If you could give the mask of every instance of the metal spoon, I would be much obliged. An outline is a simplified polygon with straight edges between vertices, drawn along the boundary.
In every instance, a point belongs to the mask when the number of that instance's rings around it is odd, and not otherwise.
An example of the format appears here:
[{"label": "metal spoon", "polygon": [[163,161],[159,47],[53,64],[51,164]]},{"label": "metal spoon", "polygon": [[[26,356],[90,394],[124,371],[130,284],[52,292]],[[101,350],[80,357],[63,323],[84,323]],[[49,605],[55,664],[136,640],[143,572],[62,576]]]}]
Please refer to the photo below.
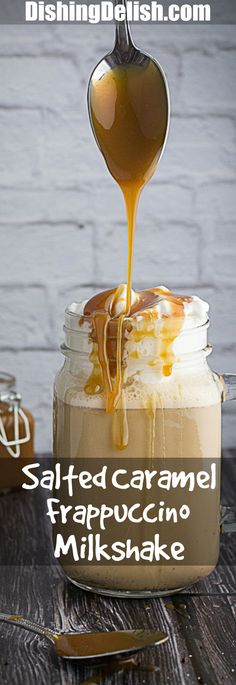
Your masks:
[{"label": "metal spoon", "polygon": [[83,661],[105,657],[135,653],[147,647],[153,646],[165,642],[168,638],[167,634],[161,631],[155,630],[127,630],[90,633],[54,633],[49,629],[39,625],[21,616],[0,613],[0,621],[16,625],[33,632],[48,639],[54,646],[57,656],[67,659],[79,659]]},{"label": "metal spoon", "polygon": [[[170,114],[170,103],[168,83],[164,72],[160,64],[148,54],[141,52],[135,44],[132,39],[128,22],[126,17],[124,21],[116,21],[115,42],[113,50],[104,56],[102,60],[98,63],[91,74],[88,85],[87,97],[88,101],[88,109],[91,126],[96,141],[100,149],[100,144],[96,134],[93,122],[92,109],[92,96],[93,86],[110,70],[123,64],[129,64],[146,68],[151,64],[155,67],[159,81],[158,87],[159,93],[165,103],[167,112],[166,121],[166,129],[162,147],[158,160],[159,162],[163,153],[167,138],[169,128]],[[123,4],[126,9],[126,0],[115,0],[115,4]]]}]

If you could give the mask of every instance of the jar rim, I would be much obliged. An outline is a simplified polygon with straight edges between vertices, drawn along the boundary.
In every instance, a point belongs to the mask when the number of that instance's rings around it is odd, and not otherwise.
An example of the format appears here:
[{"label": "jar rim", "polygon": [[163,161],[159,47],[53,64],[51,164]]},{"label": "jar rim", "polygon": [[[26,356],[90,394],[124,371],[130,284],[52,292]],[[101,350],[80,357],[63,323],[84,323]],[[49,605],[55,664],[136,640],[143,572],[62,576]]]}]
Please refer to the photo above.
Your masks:
[{"label": "jar rim", "polygon": [[[84,322],[89,324],[92,320],[92,315],[86,315],[82,324],[75,328],[70,327],[67,323],[64,324],[63,329],[65,331],[72,332],[76,334],[83,335],[88,335],[88,330],[82,327]],[[208,317],[205,322],[202,323],[192,327],[184,328],[178,333],[178,337],[190,334],[194,331],[203,331],[209,327],[210,323],[210,319]],[[78,320],[83,317],[78,315],[74,312],[72,312],[66,308],[65,313],[68,314]],[[124,322],[133,322],[135,318],[131,317],[124,317]],[[116,335],[110,335],[107,332],[107,339],[116,339]],[[172,319],[169,316],[168,319]]]},{"label": "jar rim", "polygon": [[[125,345],[124,354],[131,360],[163,355],[163,344],[167,346],[165,354],[183,355],[205,349],[207,345],[207,330],[209,326],[209,319],[206,311],[202,317],[188,316],[180,319],[174,316],[170,317],[160,316],[150,321],[147,331],[142,331],[142,320],[141,316],[124,317],[124,339]],[[96,332],[91,314],[83,316],[83,302],[69,305],[65,311],[65,323],[63,329],[65,333],[65,345],[61,348],[65,354],[65,349],[88,354],[92,351],[91,344],[96,342]],[[118,316],[110,321],[114,324],[106,328],[106,340],[112,347],[111,353],[116,349]],[[173,322],[173,341],[171,329],[172,324]],[[136,340],[136,332],[141,334]],[[133,351],[130,349],[134,346]]]},{"label": "jar rim", "polygon": [[16,377],[12,374],[7,373],[0,370],[0,389],[1,391],[1,386],[6,385],[9,387],[11,387],[15,386],[16,381]]}]

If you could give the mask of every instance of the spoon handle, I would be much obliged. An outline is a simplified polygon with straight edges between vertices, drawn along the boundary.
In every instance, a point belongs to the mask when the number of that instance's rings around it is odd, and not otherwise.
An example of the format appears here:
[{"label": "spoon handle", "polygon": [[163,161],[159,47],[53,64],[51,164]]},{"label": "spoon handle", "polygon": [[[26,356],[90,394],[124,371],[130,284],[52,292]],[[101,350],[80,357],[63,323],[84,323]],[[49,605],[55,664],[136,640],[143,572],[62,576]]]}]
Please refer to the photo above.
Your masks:
[{"label": "spoon handle", "polygon": [[[133,44],[132,40],[129,26],[127,16],[125,16],[125,20],[121,21],[116,20],[115,44],[115,49],[117,49],[123,54],[129,51]],[[126,0],[114,0],[115,5],[122,5],[126,8]]]},{"label": "spoon handle", "polygon": [[7,623],[17,625],[25,629],[35,633],[41,635],[49,640],[54,643],[56,637],[48,628],[41,626],[22,616],[18,615],[8,615],[0,612],[0,620]]}]

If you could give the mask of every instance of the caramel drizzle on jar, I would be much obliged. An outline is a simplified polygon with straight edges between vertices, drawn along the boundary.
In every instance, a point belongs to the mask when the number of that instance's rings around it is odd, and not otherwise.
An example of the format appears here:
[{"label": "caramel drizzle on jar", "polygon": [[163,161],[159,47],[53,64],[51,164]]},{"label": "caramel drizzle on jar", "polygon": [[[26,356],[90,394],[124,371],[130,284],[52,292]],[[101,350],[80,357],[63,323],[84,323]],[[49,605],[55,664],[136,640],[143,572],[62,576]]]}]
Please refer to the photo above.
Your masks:
[{"label": "caramel drizzle on jar", "polygon": [[[90,340],[93,344],[90,360],[93,365],[93,370],[85,386],[87,394],[100,394],[104,389],[106,398],[106,412],[114,413],[122,393],[124,370],[126,365],[125,354],[125,344],[131,332],[133,342],[141,342],[145,337],[156,337],[156,321],[159,315],[155,308],[161,300],[165,299],[171,306],[171,315],[162,315],[161,319],[162,323],[158,333],[161,343],[160,358],[162,362],[163,375],[170,376],[174,360],[173,347],[174,341],[181,331],[184,314],[184,303],[191,301],[190,297],[176,295],[170,291],[159,288],[150,289],[137,292],[134,304],[131,304],[129,318],[124,314],[116,314],[116,308],[120,298],[122,286],[117,288],[101,292],[92,297],[85,305],[81,324],[86,318],[90,325]],[[137,330],[135,323],[139,315],[139,326]]]},{"label": "caramel drizzle on jar", "polygon": [[[174,359],[173,352],[173,342],[181,330],[184,314],[184,301],[190,299],[175,295],[166,289],[154,288],[136,293],[135,303],[132,305],[132,276],[134,241],[137,208],[141,191],[152,176],[159,161],[165,140],[168,117],[168,107],[161,75],[151,61],[138,64],[122,64],[104,73],[93,83],[91,91],[91,115],[95,137],[111,174],[117,182],[123,194],[125,202],[128,228],[127,286],[125,302],[122,313],[117,314],[123,286],[97,294],[86,304],[81,322],[88,317],[90,324],[90,339],[92,343],[92,351],[90,357],[93,367],[92,372],[85,386],[85,391],[89,394],[97,394],[105,392],[107,413],[114,414],[113,433],[116,446],[122,450],[128,443],[128,430],[123,387],[125,382],[126,354],[125,343],[132,330],[133,340],[137,342],[148,336],[156,337],[156,320],[159,316],[154,306],[164,297],[171,305],[171,316],[162,316],[161,330],[157,333],[161,340],[160,358],[162,362],[163,375],[170,375]],[[151,400],[151,417],[156,413]],[[139,316],[137,329],[134,321]]]}]

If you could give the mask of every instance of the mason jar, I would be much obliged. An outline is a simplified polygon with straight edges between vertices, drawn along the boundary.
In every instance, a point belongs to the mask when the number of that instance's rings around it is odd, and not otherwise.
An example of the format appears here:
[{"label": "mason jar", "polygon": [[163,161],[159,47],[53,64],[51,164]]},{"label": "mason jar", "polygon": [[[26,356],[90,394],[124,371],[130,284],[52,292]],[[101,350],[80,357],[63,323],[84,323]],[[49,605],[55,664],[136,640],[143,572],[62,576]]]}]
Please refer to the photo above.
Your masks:
[{"label": "mason jar", "polygon": [[34,453],[34,420],[30,411],[21,405],[21,395],[16,390],[16,378],[11,374],[0,371],[0,459],[1,463],[0,478],[0,490],[3,492],[12,489],[20,487],[24,481],[22,470],[23,460],[30,463],[33,459]]},{"label": "mason jar", "polygon": [[[175,340],[170,360],[165,359],[165,363],[171,362],[171,373],[164,375],[158,339],[152,348],[143,346],[142,354],[132,347],[132,352],[128,351],[128,359],[122,361],[125,366],[123,388],[116,410],[112,413],[107,413],[105,396],[99,369],[97,369],[97,387],[90,388],[91,371],[94,366],[94,351],[89,334],[90,326],[88,317],[81,326],[80,305],[71,305],[65,312],[65,341],[60,348],[64,357],[63,367],[56,376],[54,391],[54,460],[61,465],[66,460],[70,463],[96,464],[97,469],[105,463],[109,465],[126,465],[133,470],[139,465],[150,470],[157,465],[172,463],[172,467],[201,470],[213,460],[217,466],[218,478],[214,492],[205,493],[204,498],[197,490],[191,501],[194,514],[190,522],[184,521],[181,537],[191,546],[192,554],[187,563],[167,563],[97,564],[71,563],[61,554],[60,562],[68,578],[79,587],[100,593],[121,596],[141,597],[170,594],[195,582],[209,574],[215,567],[219,554],[220,508],[221,407],[222,400],[236,397],[235,376],[219,376],[210,369],[207,361],[212,348],[207,342],[208,320],[202,325],[183,330]],[[59,532],[67,540],[74,529],[70,519],[62,525],[58,520],[54,529],[54,537]],[[75,489],[73,496],[62,502],[74,507],[80,503],[80,498]],[[147,526],[141,522],[138,528],[138,540],[147,540]],[[162,522],[162,528],[168,540],[176,529],[174,522],[172,528]],[[138,491],[139,505],[146,505],[148,494]],[[172,495],[171,503],[179,506],[184,496],[180,494]],[[122,494],[123,502],[128,501],[131,496],[125,489]],[[87,503],[93,502],[93,494],[87,490]],[[87,530],[80,526],[80,536],[86,536]],[[105,495],[101,491],[100,504]],[[112,522],[110,522],[110,535],[112,536]],[[160,508],[164,503],[160,497]]]}]

